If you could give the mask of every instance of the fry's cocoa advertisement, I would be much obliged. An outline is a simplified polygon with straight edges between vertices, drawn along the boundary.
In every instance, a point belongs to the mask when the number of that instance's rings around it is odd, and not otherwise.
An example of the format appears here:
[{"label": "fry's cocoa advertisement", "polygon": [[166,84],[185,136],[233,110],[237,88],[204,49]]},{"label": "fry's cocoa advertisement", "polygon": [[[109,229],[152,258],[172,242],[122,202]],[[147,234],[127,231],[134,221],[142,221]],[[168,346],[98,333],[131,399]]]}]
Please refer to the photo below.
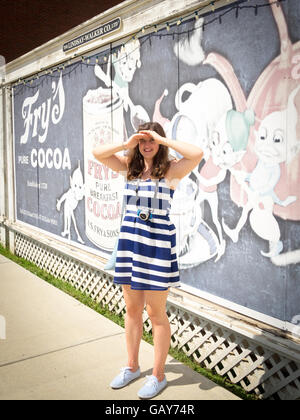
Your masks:
[{"label": "fry's cocoa advertisement", "polygon": [[300,164],[300,3],[296,0],[287,0],[277,5],[270,0],[257,0],[254,8],[241,1],[239,11],[231,6],[140,37],[93,55],[87,59],[14,87],[14,125],[17,219],[71,244],[107,257],[112,250],[119,231],[124,178],[95,160],[91,152],[96,145],[123,141],[136,131],[141,122],[152,120],[160,122],[169,137],[195,143],[204,149],[204,161],[181,182],[174,195],[171,216],[177,228],[177,249],[183,287],[192,292],[274,323],[283,321],[297,329],[300,317],[300,203],[299,186]]},{"label": "fry's cocoa advertisement", "polygon": [[[101,249],[111,251],[118,236],[120,223],[120,203],[122,199],[122,194],[124,181],[123,177],[95,160],[92,154],[92,150],[99,144],[118,142],[123,139],[124,126],[123,111],[123,102],[119,95],[110,89],[105,89],[101,88],[94,90],[89,90],[83,100],[83,120],[84,142],[85,182],[86,199],[85,202],[85,225],[87,238]],[[112,120],[114,122],[112,130]]]}]

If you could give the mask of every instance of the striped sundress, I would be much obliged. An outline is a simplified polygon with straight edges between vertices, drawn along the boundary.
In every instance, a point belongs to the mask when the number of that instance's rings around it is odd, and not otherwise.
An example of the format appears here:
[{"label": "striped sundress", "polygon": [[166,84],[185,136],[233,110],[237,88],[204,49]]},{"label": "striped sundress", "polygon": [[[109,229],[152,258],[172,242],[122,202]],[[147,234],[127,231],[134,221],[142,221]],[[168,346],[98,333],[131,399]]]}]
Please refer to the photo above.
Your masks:
[{"label": "striped sundress", "polygon": [[[161,291],[166,290],[170,287],[180,287],[180,282],[176,251],[176,232],[174,224],[170,221],[169,212],[174,190],[168,188],[164,179],[155,181],[148,179],[127,182],[124,193],[126,208],[120,231],[115,268],[114,282],[118,284],[128,284],[135,290],[154,290]],[[139,219],[138,208],[145,208],[152,209],[152,218],[146,221]]]}]

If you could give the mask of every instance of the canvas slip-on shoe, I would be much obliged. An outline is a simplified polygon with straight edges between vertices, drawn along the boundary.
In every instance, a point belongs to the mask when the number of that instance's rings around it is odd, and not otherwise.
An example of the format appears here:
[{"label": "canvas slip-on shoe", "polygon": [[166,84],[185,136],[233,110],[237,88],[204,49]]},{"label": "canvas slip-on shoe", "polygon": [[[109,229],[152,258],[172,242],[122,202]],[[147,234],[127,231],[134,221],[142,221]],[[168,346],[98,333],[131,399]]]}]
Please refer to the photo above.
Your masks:
[{"label": "canvas slip-on shoe", "polygon": [[132,381],[140,376],[141,372],[139,367],[136,372],[132,372],[130,367],[123,367],[125,368],[121,368],[121,373],[115,377],[111,383],[110,384],[111,388],[116,389],[118,389],[124,387],[130,383]]},{"label": "canvas slip-on shoe", "polygon": [[146,376],[147,380],[145,384],[138,392],[138,396],[142,399],[149,399],[154,397],[160,393],[167,385],[167,383],[166,376],[160,383],[158,380],[155,376],[151,375],[152,376]]}]

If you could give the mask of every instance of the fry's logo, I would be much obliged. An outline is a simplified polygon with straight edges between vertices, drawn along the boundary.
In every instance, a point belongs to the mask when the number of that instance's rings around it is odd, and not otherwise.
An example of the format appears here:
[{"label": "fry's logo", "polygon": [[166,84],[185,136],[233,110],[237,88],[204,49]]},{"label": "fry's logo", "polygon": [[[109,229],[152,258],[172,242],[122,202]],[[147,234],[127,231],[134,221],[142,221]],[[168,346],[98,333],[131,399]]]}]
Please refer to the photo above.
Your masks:
[{"label": "fry's logo", "polygon": [[22,110],[22,117],[24,121],[24,126],[25,130],[20,139],[20,144],[27,144],[31,132],[31,138],[38,136],[38,140],[40,143],[44,143],[47,137],[50,120],[51,115],[51,120],[54,125],[58,124],[61,120],[63,116],[65,108],[65,94],[62,79],[62,72],[58,83],[52,81],[52,95],[38,107],[34,107],[34,106],[38,99],[40,91],[38,90],[34,96],[26,98],[23,103]]}]

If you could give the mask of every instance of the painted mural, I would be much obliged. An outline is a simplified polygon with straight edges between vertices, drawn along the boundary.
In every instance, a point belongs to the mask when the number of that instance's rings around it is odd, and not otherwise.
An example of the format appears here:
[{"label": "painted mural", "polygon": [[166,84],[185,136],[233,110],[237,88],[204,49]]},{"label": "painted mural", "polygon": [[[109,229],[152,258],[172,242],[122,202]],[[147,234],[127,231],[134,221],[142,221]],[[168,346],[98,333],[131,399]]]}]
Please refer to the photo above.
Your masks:
[{"label": "painted mural", "polygon": [[[230,7],[176,24],[117,45],[68,68],[51,78],[45,76],[38,84],[14,88],[14,105],[18,220],[36,227],[77,246],[107,257],[113,249],[119,230],[124,178],[100,164],[93,157],[92,150],[97,144],[119,142],[134,133],[141,122],[152,120],[160,122],[169,137],[195,143],[204,149],[204,161],[180,183],[174,195],[171,216],[177,228],[177,249],[183,287],[196,294],[236,305],[244,311],[289,323],[298,331],[300,312],[300,190],[300,6],[298,0],[286,0],[278,5],[270,0],[256,0],[257,8],[243,8],[243,1],[238,13]],[[18,186],[18,182],[24,175],[27,183],[23,191]]]}]

